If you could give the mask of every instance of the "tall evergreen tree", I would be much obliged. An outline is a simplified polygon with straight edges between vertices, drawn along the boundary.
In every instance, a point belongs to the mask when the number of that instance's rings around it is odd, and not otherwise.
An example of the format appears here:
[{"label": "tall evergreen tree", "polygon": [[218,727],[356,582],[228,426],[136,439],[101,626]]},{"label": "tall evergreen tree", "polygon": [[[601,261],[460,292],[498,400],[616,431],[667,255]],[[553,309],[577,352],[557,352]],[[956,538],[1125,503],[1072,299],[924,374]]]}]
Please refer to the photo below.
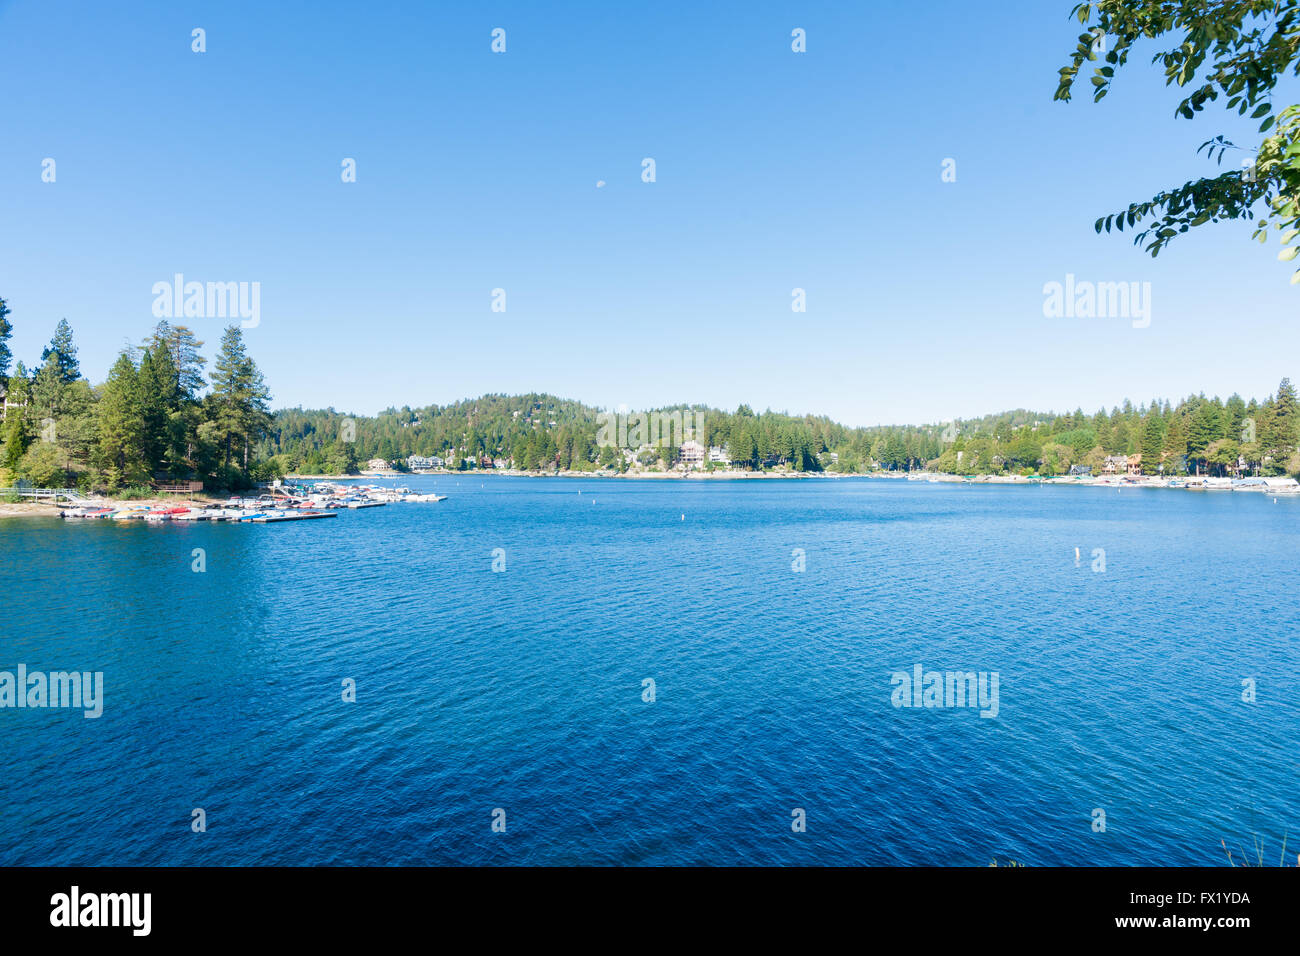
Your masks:
[{"label": "tall evergreen tree", "polygon": [[53,360],[57,369],[59,380],[64,384],[70,384],[80,377],[79,364],[77,358],[77,349],[73,341],[73,335],[69,324],[64,317],[58,324],[50,345],[43,350],[41,358],[43,364]]},{"label": "tall evergreen tree", "polygon": [[[26,409],[21,407],[9,407],[4,422],[4,467],[15,472],[28,447],[30,438],[25,413]],[[20,360],[15,369],[15,373],[8,381],[8,392],[6,399],[12,406],[24,406],[29,400],[29,386],[26,371]]]},{"label": "tall evergreen tree", "polygon": [[1289,378],[1283,378],[1274,399],[1268,420],[1267,439],[1268,446],[1279,460],[1284,461],[1295,448],[1297,441],[1297,426],[1300,422],[1297,411],[1297,396],[1296,391]]},{"label": "tall evergreen tree", "polygon": [[6,386],[9,368],[13,357],[8,343],[12,333],[12,325],[7,317],[12,313],[4,299],[0,297],[0,386]]},{"label": "tall evergreen tree", "polygon": [[247,470],[250,445],[269,424],[269,393],[261,373],[247,353],[239,326],[233,325],[226,329],[215,364],[212,382],[212,392],[208,399],[211,410],[210,418],[222,449],[224,466],[229,467],[233,453],[240,452],[242,470]]},{"label": "tall evergreen tree", "polygon": [[[168,431],[175,385],[174,376],[169,380],[168,376],[159,369],[152,352],[146,348],[142,354],[137,374],[139,410],[142,430],[141,434],[144,460],[150,475],[155,474],[162,469],[170,445]],[[159,352],[160,357],[166,355],[165,350]]]},{"label": "tall evergreen tree", "polygon": [[181,325],[172,326],[164,320],[159,322],[146,344],[156,358],[160,351],[166,350],[176,371],[178,387],[181,398],[188,401],[195,401],[206,384],[203,373],[206,360],[200,352],[203,344],[188,327]]},{"label": "tall evergreen tree", "polygon": [[138,371],[129,354],[124,350],[111,368],[96,409],[98,430],[97,459],[104,472],[109,487],[115,489],[130,481],[147,477],[146,468],[145,428],[141,411],[142,404]]},{"label": "tall evergreen tree", "polygon": [[1144,428],[1141,449],[1142,460],[1141,467],[1144,474],[1154,474],[1158,472],[1161,462],[1164,443],[1164,431],[1159,414],[1159,406],[1155,404],[1148,413]]},{"label": "tall evergreen tree", "polygon": [[1175,414],[1171,419],[1169,426],[1165,433],[1163,451],[1166,457],[1166,473],[1180,473],[1185,471],[1185,458],[1187,454],[1187,434],[1181,416]]}]

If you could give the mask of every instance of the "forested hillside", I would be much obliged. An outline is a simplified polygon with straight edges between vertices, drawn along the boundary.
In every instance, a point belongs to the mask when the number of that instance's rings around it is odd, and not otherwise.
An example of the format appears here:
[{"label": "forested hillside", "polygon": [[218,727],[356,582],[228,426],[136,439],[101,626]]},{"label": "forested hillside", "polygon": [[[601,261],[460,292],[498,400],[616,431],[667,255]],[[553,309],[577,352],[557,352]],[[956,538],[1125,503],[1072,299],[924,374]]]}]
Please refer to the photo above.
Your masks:
[{"label": "forested hillside", "polygon": [[[399,464],[412,455],[443,458],[454,469],[485,467],[499,461],[527,471],[627,469],[622,450],[599,444],[602,410],[548,394],[489,394],[443,406],[391,408],[374,417],[296,408],[269,412],[270,393],[236,326],[224,330],[209,378],[201,342],[188,327],[161,322],[140,344],[122,350],[103,383],[94,386],[81,374],[72,329],[62,320],[32,370],[10,354],[11,311],[0,298],[0,389],[4,390],[4,419],[0,427],[0,488],[22,480],[43,487],[69,486],[114,492],[182,479],[200,480],[212,488],[236,488],[291,473],[350,474],[375,457]],[[1197,396],[1134,406],[1129,400],[1110,410],[1056,414],[1018,410],[966,421],[916,426],[845,427],[825,417],[738,408],[733,412],[686,405],[646,412],[677,413],[704,423],[702,443],[727,450],[732,468],[851,472],[930,469],[967,474],[1064,474],[1077,464],[1100,471],[1107,455],[1141,456],[1140,470],[1147,474],[1299,474],[1297,396],[1288,378],[1263,401]],[[664,468],[676,464],[680,436],[669,444],[632,450],[643,467]]]}]

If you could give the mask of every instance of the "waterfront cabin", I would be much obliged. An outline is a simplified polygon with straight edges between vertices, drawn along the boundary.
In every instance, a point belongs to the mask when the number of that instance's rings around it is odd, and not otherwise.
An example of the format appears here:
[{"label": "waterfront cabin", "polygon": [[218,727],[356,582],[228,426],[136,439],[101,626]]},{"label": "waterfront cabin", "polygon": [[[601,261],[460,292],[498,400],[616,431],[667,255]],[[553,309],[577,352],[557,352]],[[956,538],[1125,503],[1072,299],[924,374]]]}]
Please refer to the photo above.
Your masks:
[{"label": "waterfront cabin", "polygon": [[679,448],[679,460],[688,468],[698,467],[703,463],[706,449],[698,441],[691,440],[682,444]]},{"label": "waterfront cabin", "polygon": [[427,457],[416,455],[412,455],[407,457],[407,466],[410,471],[414,472],[431,470],[442,466],[442,460],[435,456],[431,457]]}]

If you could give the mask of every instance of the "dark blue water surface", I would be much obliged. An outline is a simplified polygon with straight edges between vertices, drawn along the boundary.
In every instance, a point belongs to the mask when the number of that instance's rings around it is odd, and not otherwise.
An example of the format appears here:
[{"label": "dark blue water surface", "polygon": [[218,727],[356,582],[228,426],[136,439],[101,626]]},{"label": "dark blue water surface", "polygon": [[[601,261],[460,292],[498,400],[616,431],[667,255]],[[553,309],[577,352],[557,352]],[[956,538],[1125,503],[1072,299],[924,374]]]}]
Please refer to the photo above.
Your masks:
[{"label": "dark blue water surface", "polygon": [[[651,482],[446,476],[405,482],[451,495],[446,501],[345,512],[335,520],[261,525],[0,520],[0,668],[103,671],[105,714],[96,721],[69,710],[0,709],[0,864],[986,864],[995,858],[1035,865],[1226,864],[1220,841],[1248,846],[1258,832],[1273,866],[1290,831],[1289,856],[1300,850],[1300,618],[1296,597],[1300,500],[1239,493],[954,485],[896,481]],[[970,708],[894,708],[890,674],[916,666],[999,673],[999,715],[989,720]],[[207,833],[191,832],[193,809],[206,810]],[[206,573],[191,571],[193,548],[206,550]],[[342,701],[343,679],[356,680],[356,703]],[[807,832],[791,830],[795,808],[806,811]],[[1093,548],[1105,549],[1105,572],[1092,571]],[[505,811],[506,832],[492,832],[494,809]],[[1255,680],[1256,702],[1241,699],[1246,678]],[[806,571],[793,572],[794,549],[804,549]],[[492,572],[495,548],[504,549],[505,571]],[[644,680],[655,681],[655,701],[643,701]]]}]

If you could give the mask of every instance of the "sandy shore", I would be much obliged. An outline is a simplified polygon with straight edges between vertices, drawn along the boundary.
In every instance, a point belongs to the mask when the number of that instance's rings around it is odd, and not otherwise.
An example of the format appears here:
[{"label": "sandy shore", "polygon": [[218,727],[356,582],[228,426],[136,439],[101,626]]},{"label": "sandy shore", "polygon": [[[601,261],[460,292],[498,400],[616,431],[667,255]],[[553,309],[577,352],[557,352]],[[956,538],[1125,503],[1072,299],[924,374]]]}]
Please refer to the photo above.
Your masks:
[{"label": "sandy shore", "polygon": [[12,503],[0,502],[0,518],[27,517],[56,517],[59,510],[49,503]]}]

